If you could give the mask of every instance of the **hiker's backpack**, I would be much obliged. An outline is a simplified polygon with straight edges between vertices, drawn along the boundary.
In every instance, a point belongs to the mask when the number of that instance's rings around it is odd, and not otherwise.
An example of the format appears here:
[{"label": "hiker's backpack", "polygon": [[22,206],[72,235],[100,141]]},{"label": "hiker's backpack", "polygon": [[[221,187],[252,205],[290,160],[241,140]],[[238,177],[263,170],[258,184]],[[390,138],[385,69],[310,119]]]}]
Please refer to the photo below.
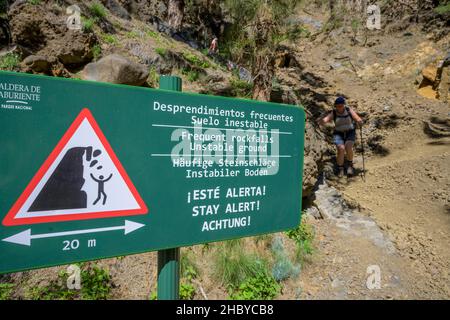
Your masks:
[{"label": "hiker's backpack", "polygon": [[[350,111],[350,108],[347,106],[345,106],[345,110],[347,111],[348,115],[349,116],[351,117],[353,125],[355,125],[355,120],[354,120],[352,115]],[[333,114],[333,120],[335,123],[337,115],[337,114],[335,109],[333,108],[332,112]]]}]

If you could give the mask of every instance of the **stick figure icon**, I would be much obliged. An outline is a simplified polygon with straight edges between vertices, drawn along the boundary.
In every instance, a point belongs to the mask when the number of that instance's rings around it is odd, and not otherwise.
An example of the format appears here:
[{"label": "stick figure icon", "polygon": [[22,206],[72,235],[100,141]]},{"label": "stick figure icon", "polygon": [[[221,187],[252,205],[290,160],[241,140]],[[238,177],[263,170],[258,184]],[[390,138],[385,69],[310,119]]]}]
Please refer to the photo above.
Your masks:
[{"label": "stick figure icon", "polygon": [[105,205],[107,197],[106,193],[104,191],[104,186],[105,182],[109,181],[111,178],[113,174],[111,173],[109,177],[105,179],[103,175],[100,175],[98,179],[94,177],[95,176],[91,173],[90,175],[92,179],[98,183],[98,196],[96,200],[94,201],[93,205],[97,205],[95,204],[100,200],[102,195],[103,195],[103,200],[102,204]]}]

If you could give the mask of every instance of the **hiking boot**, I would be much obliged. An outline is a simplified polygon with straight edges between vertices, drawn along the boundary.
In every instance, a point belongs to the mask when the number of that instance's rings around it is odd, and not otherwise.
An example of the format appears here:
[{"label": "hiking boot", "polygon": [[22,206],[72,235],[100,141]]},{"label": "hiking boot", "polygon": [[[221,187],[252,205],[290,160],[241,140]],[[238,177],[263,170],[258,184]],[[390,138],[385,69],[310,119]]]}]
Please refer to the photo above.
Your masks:
[{"label": "hiking boot", "polygon": [[349,176],[353,176],[354,174],[354,169],[352,165],[350,165],[347,169],[347,175]]},{"label": "hiking boot", "polygon": [[344,177],[344,167],[342,166],[343,167],[339,167],[338,172],[338,177],[340,178]]}]

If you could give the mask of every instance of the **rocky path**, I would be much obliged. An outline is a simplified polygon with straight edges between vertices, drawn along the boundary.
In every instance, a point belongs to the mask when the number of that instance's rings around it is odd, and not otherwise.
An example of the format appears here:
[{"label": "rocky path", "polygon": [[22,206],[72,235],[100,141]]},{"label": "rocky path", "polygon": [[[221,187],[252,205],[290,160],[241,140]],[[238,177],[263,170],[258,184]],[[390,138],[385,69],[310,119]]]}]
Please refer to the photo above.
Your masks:
[{"label": "rocky path", "polygon": [[[314,204],[319,210],[320,220],[308,214],[307,221],[315,226],[316,234],[316,253],[311,261],[305,265],[301,277],[302,299],[448,299],[450,294],[450,139],[445,132],[438,138],[426,133],[425,126],[433,117],[445,124],[450,118],[450,109],[446,104],[419,96],[414,85],[415,70],[426,61],[428,56],[439,53],[439,44],[433,44],[417,31],[416,35],[407,39],[401,35],[387,35],[372,39],[374,45],[369,48],[349,45],[339,37],[332,35],[304,49],[304,57],[309,61],[307,70],[329,85],[323,90],[325,94],[344,94],[355,109],[366,117],[364,133],[366,156],[366,181],[359,177],[337,181],[330,169],[325,171],[329,182],[319,186],[314,195]],[[379,268],[380,288],[374,288],[370,281],[373,277],[373,268]],[[362,159],[358,153],[355,160],[355,167],[362,169]],[[352,62],[352,69],[342,62],[343,57]]]},{"label": "rocky path", "polygon": [[446,141],[442,140],[442,145],[429,144],[432,141],[411,130],[410,135],[419,138],[411,145],[401,148],[385,158],[369,160],[367,168],[368,170],[366,182],[357,179],[349,185],[343,188],[343,194],[355,200],[364,208],[370,210],[371,216],[393,242],[402,258],[399,262],[403,272],[413,279],[408,285],[413,291],[415,298],[448,298],[450,294],[450,280],[449,276],[450,264],[450,218],[448,207],[450,200],[450,148]]}]

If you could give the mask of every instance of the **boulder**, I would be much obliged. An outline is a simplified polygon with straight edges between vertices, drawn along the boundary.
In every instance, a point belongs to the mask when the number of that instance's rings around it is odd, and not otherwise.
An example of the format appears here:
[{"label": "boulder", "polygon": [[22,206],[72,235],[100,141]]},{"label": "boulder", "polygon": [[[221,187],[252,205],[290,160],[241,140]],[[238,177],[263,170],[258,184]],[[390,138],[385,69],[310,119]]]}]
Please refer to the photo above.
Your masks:
[{"label": "boulder", "polygon": [[95,35],[90,33],[88,34],[75,30],[68,30],[66,23],[66,14],[62,15],[58,10],[52,10],[47,3],[41,2],[35,5],[29,5],[27,2],[17,1],[10,8],[8,14],[12,40],[16,46],[33,53],[34,55],[39,56],[55,58],[67,68],[75,71],[92,60],[93,56],[92,51],[92,47],[97,43],[97,39]]},{"label": "boulder", "polygon": [[422,74],[424,78],[428,80],[432,83],[434,83],[436,80],[438,70],[436,66],[432,64],[430,65],[429,65],[422,70]]},{"label": "boulder", "polygon": [[30,5],[25,1],[17,1],[9,8],[8,15],[10,18],[9,23],[12,41],[14,43],[30,50],[36,52],[47,46],[47,43],[62,36],[67,28],[62,17],[49,10],[44,11],[42,5]]},{"label": "boulder", "polygon": [[63,38],[59,40],[51,42],[47,48],[40,53],[46,52],[58,58],[61,63],[69,68],[82,66],[89,62],[93,59],[92,47],[97,43],[96,37],[92,34],[86,34],[70,30],[65,33]]},{"label": "boulder", "polygon": [[55,63],[55,59],[44,56],[36,55],[30,55],[22,61],[21,65],[25,72],[31,71],[37,73],[41,73],[50,74],[52,68],[52,64]]},{"label": "boulder", "polygon": [[31,51],[19,45],[10,45],[0,50],[0,57],[4,56],[5,55],[10,54],[12,53],[17,55],[22,59],[26,58],[27,56],[31,55]]},{"label": "boulder", "polygon": [[87,64],[82,72],[81,76],[83,80],[89,80],[131,85],[140,86],[144,84],[148,78],[149,72],[146,66],[133,62],[122,56],[116,54],[112,54],[105,57],[96,62]]},{"label": "boulder", "polygon": [[231,84],[227,81],[223,81],[225,82],[212,82],[206,85],[204,89],[200,90],[199,93],[204,94],[209,94],[223,96],[233,96],[233,88]]},{"label": "boulder", "polygon": [[128,20],[131,20],[131,16],[130,15],[124,7],[116,0],[104,0],[102,1],[106,8],[108,8],[111,13],[120,18]]}]

